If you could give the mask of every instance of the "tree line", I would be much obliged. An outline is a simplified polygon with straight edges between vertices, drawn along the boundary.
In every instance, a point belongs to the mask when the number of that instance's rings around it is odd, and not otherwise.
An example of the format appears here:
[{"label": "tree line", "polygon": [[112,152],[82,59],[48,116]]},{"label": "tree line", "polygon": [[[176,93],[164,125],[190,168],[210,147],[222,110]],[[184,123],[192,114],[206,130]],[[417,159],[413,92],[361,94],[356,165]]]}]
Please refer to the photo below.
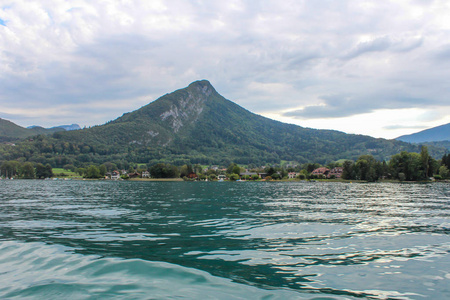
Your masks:
[{"label": "tree line", "polygon": [[32,179],[39,178],[37,179],[49,178],[53,177],[53,172],[52,167],[48,164],[44,165],[40,163],[34,164],[30,162],[8,161],[4,161],[0,166],[0,176],[6,178],[11,178]]},{"label": "tree line", "polygon": [[[324,165],[314,163],[307,163],[300,165],[287,167],[279,165],[272,165],[264,167],[258,167],[254,165],[248,165],[246,170],[235,163],[230,163],[225,171],[210,169],[205,170],[200,164],[185,164],[178,166],[174,164],[161,162],[157,163],[139,164],[128,162],[115,163],[111,162],[107,162],[100,164],[91,164],[78,167],[72,164],[66,164],[62,168],[72,171],[85,178],[103,178],[113,171],[126,169],[128,174],[149,171],[152,178],[189,178],[190,174],[195,174],[195,179],[206,180],[204,179],[215,180],[220,175],[225,175],[232,180],[240,179],[240,174],[247,170],[251,172],[264,173],[270,179],[277,180],[287,178],[289,172],[298,172],[297,179],[314,179],[318,177],[310,174],[313,170]],[[325,166],[331,169],[335,167],[343,167],[342,179],[367,181],[372,182],[382,179],[388,179],[404,181],[420,181],[427,180],[432,177],[436,179],[445,179],[450,178],[450,154],[445,154],[440,161],[430,157],[427,146],[422,146],[420,153],[403,151],[392,156],[388,162],[376,160],[372,155],[362,155],[355,161],[347,160],[341,163],[335,162],[330,163]],[[3,161],[0,166],[0,176],[10,178],[22,178],[26,179],[41,178],[49,178],[54,176],[51,164],[43,164],[38,162],[22,161],[12,160],[14,161]],[[241,179],[251,180],[259,179],[258,175],[248,175]],[[124,179],[129,176],[123,175]]]}]

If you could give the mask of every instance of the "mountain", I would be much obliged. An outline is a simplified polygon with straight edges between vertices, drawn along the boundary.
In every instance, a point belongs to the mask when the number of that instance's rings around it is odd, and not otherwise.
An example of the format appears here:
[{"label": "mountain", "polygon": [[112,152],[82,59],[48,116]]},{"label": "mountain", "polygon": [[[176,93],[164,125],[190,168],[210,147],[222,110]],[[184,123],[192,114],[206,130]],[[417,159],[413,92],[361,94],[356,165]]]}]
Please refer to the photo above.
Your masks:
[{"label": "mountain", "polygon": [[62,128],[55,128],[47,129],[37,126],[30,128],[25,128],[18,125],[10,121],[0,118],[0,141],[11,141],[41,134],[51,134],[56,132],[66,130]]},{"label": "mountain", "polygon": [[413,134],[407,135],[403,135],[395,139],[401,141],[413,143],[437,142],[444,141],[450,141],[450,123],[447,124],[428,129]]},{"label": "mountain", "polygon": [[[363,154],[371,154],[380,159],[387,159],[392,155],[401,151],[418,151],[418,146],[398,141],[372,138],[368,136],[347,134],[331,130],[317,130],[279,122],[257,115],[222,97],[207,80],[193,82],[187,87],[165,95],[138,110],[128,113],[103,125],[81,130],[55,133],[53,143],[69,144],[70,149],[77,149],[73,153],[84,153],[83,161],[124,160],[137,162],[166,161],[179,164],[188,162],[206,164],[225,164],[232,161],[243,164],[277,162],[284,160],[302,162],[322,162],[343,159],[354,159]],[[66,150],[65,155],[69,154],[71,150]]]},{"label": "mountain", "polygon": [[[72,124],[70,125],[61,125],[49,128],[43,128],[45,129],[52,130],[59,129],[63,129],[67,131],[76,130],[78,130],[82,128],[77,124]],[[26,128],[29,128],[27,129],[42,128],[41,126],[33,125]],[[58,130],[56,131],[60,131],[62,130]]]},{"label": "mountain", "polygon": [[51,128],[62,128],[67,131],[78,130],[82,129],[81,128],[78,124],[73,124],[69,125],[61,125],[54,127]]}]

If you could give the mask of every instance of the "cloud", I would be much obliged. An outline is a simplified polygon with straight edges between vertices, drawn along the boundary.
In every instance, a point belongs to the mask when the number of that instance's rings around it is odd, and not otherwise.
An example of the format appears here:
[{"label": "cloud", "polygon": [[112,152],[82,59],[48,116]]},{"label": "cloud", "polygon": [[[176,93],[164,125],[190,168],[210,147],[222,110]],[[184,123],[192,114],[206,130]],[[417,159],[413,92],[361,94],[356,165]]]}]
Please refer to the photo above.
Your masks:
[{"label": "cloud", "polygon": [[[51,0],[45,1],[6,0],[0,6],[0,104],[4,116],[17,116],[13,121],[29,126],[26,112],[13,114],[21,109],[39,110],[46,126],[53,126],[51,108],[58,108],[68,119],[63,123],[100,124],[146,104],[164,94],[183,87],[198,79],[208,79],[227,98],[256,113],[275,113],[302,119],[317,118],[341,118],[383,109],[420,107],[449,113],[450,88],[447,83],[450,29],[448,18],[450,7],[443,2],[408,1],[404,2],[363,1],[299,1],[295,2],[263,1],[122,1],[100,2],[81,0],[76,2]],[[102,113],[96,108],[106,103]],[[84,113],[78,113],[78,107],[83,107]]]},{"label": "cloud", "polygon": [[422,104],[427,102],[427,100],[413,97],[396,92],[390,91],[383,93],[371,93],[369,91],[368,95],[359,94],[353,95],[337,95],[321,96],[318,105],[307,105],[299,109],[287,111],[282,114],[283,116],[296,118],[299,119],[330,119],[354,116],[354,115],[371,113],[376,110],[387,109],[396,109],[420,107]]},{"label": "cloud", "polygon": [[383,37],[378,37],[371,40],[367,40],[359,42],[355,47],[342,57],[344,59],[352,59],[368,53],[375,52],[383,52],[387,51],[396,52],[408,52],[413,50],[419,47],[423,44],[423,38],[414,36],[413,37],[399,38],[393,38],[386,36],[381,36]]}]

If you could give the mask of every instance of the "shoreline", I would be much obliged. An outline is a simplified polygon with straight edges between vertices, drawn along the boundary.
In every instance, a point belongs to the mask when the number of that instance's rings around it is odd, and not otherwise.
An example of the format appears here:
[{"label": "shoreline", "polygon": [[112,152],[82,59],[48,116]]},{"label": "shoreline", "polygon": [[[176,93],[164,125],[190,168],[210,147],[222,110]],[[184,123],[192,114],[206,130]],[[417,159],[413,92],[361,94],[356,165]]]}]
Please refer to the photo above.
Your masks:
[{"label": "shoreline", "polygon": [[[280,180],[242,180],[236,181],[226,180],[221,182],[237,182],[235,183],[255,182],[269,182],[274,183],[281,182],[304,183],[362,183],[429,183],[450,183],[449,179],[440,180],[418,181],[403,181],[388,179],[379,180],[374,182],[371,182],[360,180],[328,179],[303,180],[289,179],[282,179]],[[119,179],[113,179],[97,178],[99,179],[78,177],[66,178],[55,177],[47,179],[39,179],[35,178],[31,179],[16,178],[10,179],[0,178],[0,181],[22,180],[63,181],[69,181],[73,180],[80,181],[109,181],[113,182],[118,181],[149,182],[219,182],[221,181],[216,180],[210,181],[186,181],[181,178],[141,178]]]}]

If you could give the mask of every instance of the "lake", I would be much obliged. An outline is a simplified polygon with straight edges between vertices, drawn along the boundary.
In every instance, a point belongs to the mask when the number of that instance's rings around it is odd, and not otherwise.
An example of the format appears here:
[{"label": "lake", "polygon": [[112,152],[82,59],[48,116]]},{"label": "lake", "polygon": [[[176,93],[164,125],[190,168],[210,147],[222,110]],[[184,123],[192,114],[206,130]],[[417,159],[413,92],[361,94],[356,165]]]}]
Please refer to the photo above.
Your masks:
[{"label": "lake", "polygon": [[450,186],[446,183],[415,184],[378,183],[270,182],[173,182],[0,180],[0,298],[33,299],[386,299],[450,299]]}]

